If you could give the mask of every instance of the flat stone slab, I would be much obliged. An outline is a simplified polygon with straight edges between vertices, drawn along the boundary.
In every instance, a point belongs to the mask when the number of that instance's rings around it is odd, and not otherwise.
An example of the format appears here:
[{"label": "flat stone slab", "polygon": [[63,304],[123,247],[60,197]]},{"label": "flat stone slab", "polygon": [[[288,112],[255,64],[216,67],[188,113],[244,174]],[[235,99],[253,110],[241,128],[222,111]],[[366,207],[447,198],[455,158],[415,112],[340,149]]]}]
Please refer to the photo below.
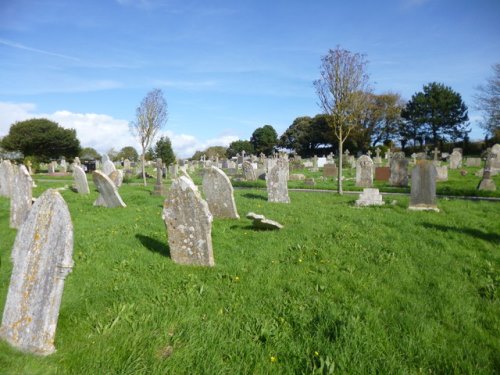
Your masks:
[{"label": "flat stone slab", "polygon": [[257,214],[253,212],[250,212],[245,216],[249,219],[253,220],[253,226],[258,229],[273,230],[278,230],[283,228],[285,227],[281,224],[275,221],[265,218],[265,216],[260,214]]}]

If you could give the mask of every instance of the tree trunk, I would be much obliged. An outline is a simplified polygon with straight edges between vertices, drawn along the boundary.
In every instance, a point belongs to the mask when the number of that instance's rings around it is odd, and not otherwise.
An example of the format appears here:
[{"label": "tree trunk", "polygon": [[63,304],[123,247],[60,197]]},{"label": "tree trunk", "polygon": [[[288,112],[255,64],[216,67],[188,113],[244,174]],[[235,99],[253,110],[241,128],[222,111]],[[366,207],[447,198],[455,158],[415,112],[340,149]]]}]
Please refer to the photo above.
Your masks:
[{"label": "tree trunk", "polygon": [[339,136],[338,141],[339,139],[339,146],[338,151],[339,153],[338,158],[339,162],[338,169],[338,193],[339,195],[343,195],[342,176],[342,166],[343,160],[342,162],[343,154],[343,146],[342,131],[340,128]]},{"label": "tree trunk", "polygon": [[142,170],[142,174],[143,178],[144,186],[147,186],[146,176],[145,169],[145,151],[143,150],[141,157]]}]

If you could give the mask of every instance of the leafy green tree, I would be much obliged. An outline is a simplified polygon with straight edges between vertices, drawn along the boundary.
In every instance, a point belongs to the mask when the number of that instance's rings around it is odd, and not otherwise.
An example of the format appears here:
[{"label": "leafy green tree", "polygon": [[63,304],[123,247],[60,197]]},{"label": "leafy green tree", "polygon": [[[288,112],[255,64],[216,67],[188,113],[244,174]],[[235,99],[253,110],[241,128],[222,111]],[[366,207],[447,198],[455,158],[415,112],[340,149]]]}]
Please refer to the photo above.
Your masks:
[{"label": "leafy green tree", "polygon": [[325,146],[331,145],[334,141],[332,135],[331,129],[329,125],[327,115],[320,114],[313,118],[306,116],[296,118],[292,124],[281,136],[279,140],[279,146],[288,149],[293,150],[299,155],[303,157],[310,157],[320,153],[321,149],[325,150]]},{"label": "leafy green tree", "polygon": [[239,153],[241,154],[242,151],[245,151],[246,154],[250,154],[254,153],[254,148],[252,144],[250,141],[244,140],[239,140],[237,141],[231,142],[226,152],[227,157],[231,158],[235,156]]},{"label": "leafy green tree", "polygon": [[269,155],[273,153],[275,148],[278,143],[278,137],[277,133],[274,128],[270,125],[263,125],[265,126],[256,129],[253,133],[251,137],[250,142],[254,147],[254,151],[258,154],[263,153]]},{"label": "leafy green tree", "polygon": [[83,160],[96,160],[101,158],[101,156],[94,148],[88,147],[84,147],[80,152],[80,159]]},{"label": "leafy green tree", "polygon": [[401,114],[410,130],[407,133],[411,135],[415,142],[420,138],[430,138],[436,147],[438,142],[450,139],[454,141],[459,138],[463,138],[468,131],[467,124],[468,118],[467,107],[462,100],[460,95],[444,84],[433,82],[423,86],[423,92],[416,92],[406,105]]},{"label": "leafy green tree", "polygon": [[172,148],[171,141],[168,136],[162,136],[156,143],[154,150],[155,158],[161,158],[163,163],[167,165],[173,164],[176,159],[174,152]]},{"label": "leafy green tree", "polygon": [[127,159],[131,161],[136,161],[139,157],[137,150],[134,147],[130,146],[125,146],[118,152],[116,156],[117,160]]},{"label": "leafy green tree", "polygon": [[204,151],[202,151],[196,150],[192,157],[191,156],[191,160],[195,160],[198,161],[203,157],[201,156],[205,155]]},{"label": "leafy green tree", "polygon": [[81,149],[80,142],[76,136],[76,131],[73,129],[66,129],[60,126],[56,123],[47,119],[33,119],[17,122],[10,127],[9,134],[2,139],[2,147],[8,151],[19,151],[23,153],[25,157],[30,156],[35,158],[41,162],[47,162],[52,159],[56,159],[62,156],[71,159],[79,155]]},{"label": "leafy green tree", "polygon": [[497,137],[500,139],[500,63],[497,63],[492,66],[493,70],[493,75],[487,79],[486,85],[480,85],[477,89],[478,93],[475,97],[475,108],[483,113],[483,121],[481,122],[481,126],[489,136],[494,138]]},{"label": "leafy green tree", "polygon": [[225,158],[226,156],[227,148],[223,146],[210,146],[205,150],[205,154],[207,158],[214,158],[217,156],[220,158]]}]

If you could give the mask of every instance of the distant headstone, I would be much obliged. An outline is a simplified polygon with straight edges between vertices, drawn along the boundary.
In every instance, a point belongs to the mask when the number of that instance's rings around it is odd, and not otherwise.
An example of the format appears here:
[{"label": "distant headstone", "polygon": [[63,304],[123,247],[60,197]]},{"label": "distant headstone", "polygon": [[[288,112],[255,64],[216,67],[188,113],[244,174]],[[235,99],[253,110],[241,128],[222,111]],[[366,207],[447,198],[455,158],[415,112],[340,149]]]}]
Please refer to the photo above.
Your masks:
[{"label": "distant headstone", "polygon": [[336,163],[328,163],[323,166],[323,177],[336,177],[338,174],[338,170],[336,165],[334,164]]},{"label": "distant headstone", "polygon": [[373,162],[374,160],[374,164],[380,166],[382,163],[382,158],[380,156],[381,150],[378,148],[377,147],[375,151],[376,153],[376,157],[375,155]]},{"label": "distant headstone", "polygon": [[361,187],[371,187],[373,183],[373,162],[370,157],[366,155],[361,155],[356,162],[356,186]]},{"label": "distant headstone", "polygon": [[220,169],[216,167],[210,167],[204,174],[202,183],[204,195],[205,195],[210,211],[214,217],[239,219],[239,218],[233,193],[233,188],[229,179],[225,173]]},{"label": "distant headstone", "polygon": [[33,181],[27,169],[23,164],[18,167],[14,167],[14,180],[11,194],[10,215],[10,228],[19,228],[26,218],[32,205],[32,189]]},{"label": "distant headstone", "polygon": [[243,173],[245,180],[250,181],[254,181],[257,179],[256,176],[255,171],[252,165],[249,161],[244,161],[242,164]]},{"label": "distant headstone", "polygon": [[110,176],[110,174],[116,170],[115,164],[108,158],[109,159],[104,160],[104,156],[103,158],[102,167],[102,171],[105,175]]},{"label": "distant headstone", "polygon": [[365,188],[356,201],[355,204],[357,207],[366,206],[379,205],[383,205],[384,203],[382,197],[383,196],[379,193],[379,189],[373,188]]},{"label": "distant headstone", "polygon": [[123,172],[121,169],[116,169],[110,173],[108,177],[111,179],[117,188],[121,187],[123,180],[124,177]]},{"label": "distant headstone", "polygon": [[408,186],[408,161],[405,157],[405,154],[401,152],[395,152],[391,158],[390,167],[391,172],[389,182],[390,186],[396,186],[403,187]]},{"label": "distant headstone", "polygon": [[177,163],[173,164],[171,164],[168,169],[169,169],[169,173],[171,177],[171,179],[173,179],[177,178],[179,172],[179,168]]},{"label": "distant headstone", "polygon": [[80,166],[81,166],[81,162],[79,157],[75,157],[73,161],[73,164]]},{"label": "distant headstone", "polygon": [[163,216],[168,232],[168,241],[172,260],[177,263],[183,264],[205,266],[213,266],[215,265],[212,247],[211,232],[212,217],[207,202],[203,200],[194,183],[186,177],[182,176],[173,180],[167,199],[164,201]]},{"label": "distant headstone", "polygon": [[491,172],[493,161],[496,157],[496,156],[493,152],[489,151],[486,156],[486,161],[482,178],[477,188],[478,190],[495,191],[496,191],[496,185],[494,181],[491,177]]},{"label": "distant headstone", "polygon": [[288,160],[284,158],[280,158],[276,160],[276,164],[266,175],[266,181],[268,197],[268,201],[278,203],[290,203],[290,198],[289,200],[287,181],[288,181],[289,169]]},{"label": "distant headstone", "polygon": [[73,166],[73,175],[76,189],[79,194],[89,194],[90,192],[88,183],[87,178],[85,173],[81,167],[75,164]]},{"label": "distant headstone", "polygon": [[[161,158],[157,158],[156,163],[156,174],[157,172],[155,187],[154,185],[153,195],[161,195],[159,196],[165,195],[165,191],[163,183],[162,159]],[[184,169],[181,170],[185,171]]]},{"label": "distant headstone", "polygon": [[49,189],[37,199],[26,219],[18,231],[12,252],[13,268],[0,331],[0,336],[13,346],[25,352],[42,355],[47,355],[55,352],[54,341],[65,278],[72,269],[73,265],[72,257],[73,247],[73,228],[68,208],[62,196],[55,190]]},{"label": "distant headstone", "polygon": [[304,185],[311,186],[316,186],[316,182],[314,178],[310,177],[304,180]]},{"label": "distant headstone", "polygon": [[449,168],[452,169],[456,169],[461,168],[462,164],[462,155],[459,151],[455,150],[454,150],[451,155],[450,157]]},{"label": "distant headstone", "polygon": [[436,174],[436,179],[438,182],[447,181],[448,181],[448,166],[444,165],[446,166],[436,166],[436,170],[437,176]]},{"label": "distant headstone", "polygon": [[466,166],[469,167],[480,167],[481,165],[481,158],[474,158],[470,157],[466,159]]},{"label": "distant headstone", "polygon": [[11,197],[11,193],[12,189],[14,174],[14,168],[9,160],[3,160],[0,165],[0,196],[7,197]]},{"label": "distant headstone", "polygon": [[56,173],[57,163],[58,162],[53,161],[48,164],[48,174],[50,174],[52,175]]},{"label": "distant headstone", "polygon": [[289,179],[289,180],[294,181],[301,181],[305,180],[306,176],[303,174],[298,173],[296,174],[290,174]]},{"label": "distant headstone", "polygon": [[412,171],[411,184],[411,193],[409,210],[433,210],[438,212],[436,194],[436,168],[431,161],[423,160],[419,160]]},{"label": "distant headstone", "polygon": [[493,169],[496,170],[500,170],[500,144],[496,144],[491,148],[491,152],[494,156],[491,157],[491,167],[493,173]]},{"label": "distant headstone", "polygon": [[311,171],[313,172],[317,172],[318,170],[318,159],[317,155],[314,155],[312,163],[312,167]]},{"label": "distant headstone", "polygon": [[128,170],[131,169],[131,163],[129,159],[124,159],[123,164],[123,168],[124,170]]},{"label": "distant headstone", "polygon": [[109,208],[120,207],[126,207],[126,206],[118,192],[117,188],[110,178],[101,171],[94,171],[92,175],[94,183],[96,187],[100,194],[94,203],[94,206],[101,206]]},{"label": "distant headstone", "polygon": [[391,174],[391,169],[388,167],[376,167],[375,170],[375,180],[378,181],[389,181]]}]

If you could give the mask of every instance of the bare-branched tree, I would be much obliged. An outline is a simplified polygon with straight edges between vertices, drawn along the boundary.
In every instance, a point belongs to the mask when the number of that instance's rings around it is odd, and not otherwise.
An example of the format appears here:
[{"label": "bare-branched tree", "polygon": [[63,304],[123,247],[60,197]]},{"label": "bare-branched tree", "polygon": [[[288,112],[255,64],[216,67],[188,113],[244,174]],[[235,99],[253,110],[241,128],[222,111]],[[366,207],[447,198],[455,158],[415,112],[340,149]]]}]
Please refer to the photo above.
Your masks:
[{"label": "bare-branched tree", "polygon": [[369,91],[368,80],[369,78],[366,69],[367,61],[364,55],[357,53],[353,53],[347,50],[338,47],[334,50],[329,50],[327,54],[321,58],[320,74],[321,78],[313,82],[319,99],[319,104],[322,109],[328,116],[330,124],[338,141],[338,193],[343,195],[342,182],[342,168],[343,144],[354,127],[358,126],[367,101],[367,94]]},{"label": "bare-branched tree", "polygon": [[475,98],[475,108],[483,113],[483,120],[481,124],[483,128],[490,136],[495,137],[495,135],[499,136],[500,130],[500,63],[497,63],[492,66],[493,70],[493,76],[489,77],[486,84],[477,87],[478,92]]},{"label": "bare-branched tree", "polygon": [[158,89],[154,89],[147,94],[141,102],[140,106],[136,110],[136,120],[130,123],[130,128],[133,135],[137,137],[141,146],[141,154],[142,174],[145,187],[147,185],[145,169],[145,154],[154,141],[159,131],[167,121],[168,117],[167,103],[163,96],[162,90]]}]

